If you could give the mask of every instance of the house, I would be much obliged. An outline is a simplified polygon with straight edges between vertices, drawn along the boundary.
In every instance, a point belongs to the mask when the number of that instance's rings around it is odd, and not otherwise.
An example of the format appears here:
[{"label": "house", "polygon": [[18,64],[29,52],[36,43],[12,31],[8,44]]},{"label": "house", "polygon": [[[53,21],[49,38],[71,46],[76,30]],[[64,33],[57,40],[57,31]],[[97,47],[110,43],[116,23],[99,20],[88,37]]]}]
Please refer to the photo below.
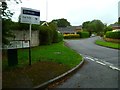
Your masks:
[{"label": "house", "polygon": [[63,34],[76,34],[77,32],[82,30],[82,26],[69,26],[65,27],[58,27],[58,31]]},{"label": "house", "polygon": [[120,29],[120,25],[118,24],[111,24],[110,26],[114,29]]}]

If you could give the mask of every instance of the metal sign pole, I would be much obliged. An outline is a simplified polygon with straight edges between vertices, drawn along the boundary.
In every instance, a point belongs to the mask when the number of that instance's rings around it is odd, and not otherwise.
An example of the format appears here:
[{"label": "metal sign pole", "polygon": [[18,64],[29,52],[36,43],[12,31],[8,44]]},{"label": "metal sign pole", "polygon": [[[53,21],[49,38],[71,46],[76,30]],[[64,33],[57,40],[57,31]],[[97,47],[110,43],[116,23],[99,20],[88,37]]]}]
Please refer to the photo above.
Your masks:
[{"label": "metal sign pole", "polygon": [[29,65],[31,65],[31,23],[29,28],[30,32],[30,36],[29,47]]},{"label": "metal sign pole", "polygon": [[[30,33],[30,40],[31,42],[31,23],[29,27]],[[30,43],[30,44],[31,44],[32,43]]]}]

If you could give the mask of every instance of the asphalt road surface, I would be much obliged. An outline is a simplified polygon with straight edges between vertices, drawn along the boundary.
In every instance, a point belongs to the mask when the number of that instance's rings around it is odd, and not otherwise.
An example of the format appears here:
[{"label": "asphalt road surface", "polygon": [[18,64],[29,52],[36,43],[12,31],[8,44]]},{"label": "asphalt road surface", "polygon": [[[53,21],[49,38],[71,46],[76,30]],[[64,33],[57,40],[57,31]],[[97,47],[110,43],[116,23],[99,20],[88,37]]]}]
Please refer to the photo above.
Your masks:
[{"label": "asphalt road surface", "polygon": [[119,60],[118,55],[119,50],[115,49],[108,48],[100,46],[99,46],[95,44],[94,43],[96,39],[100,39],[100,37],[93,37],[91,38],[79,40],[65,40],[67,45],[71,48],[79,53],[84,57],[85,61],[85,63],[76,73],[63,83],[60,85],[56,87],[59,88],[118,88],[120,83],[119,82],[119,75],[120,69],[119,67],[120,63],[117,61]]}]

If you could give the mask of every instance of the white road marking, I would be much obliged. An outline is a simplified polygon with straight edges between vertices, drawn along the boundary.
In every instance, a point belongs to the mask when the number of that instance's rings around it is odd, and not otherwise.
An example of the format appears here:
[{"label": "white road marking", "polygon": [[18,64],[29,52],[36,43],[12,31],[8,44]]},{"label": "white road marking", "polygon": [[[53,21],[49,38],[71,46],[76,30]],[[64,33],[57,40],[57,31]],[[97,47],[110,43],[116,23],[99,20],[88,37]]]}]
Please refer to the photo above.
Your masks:
[{"label": "white road marking", "polygon": [[84,58],[88,59],[95,62],[100,64],[103,65],[107,66],[112,69],[120,71],[120,68],[116,67],[112,64],[108,62],[101,60],[100,60],[96,58],[92,58],[88,56],[84,56]]},{"label": "white road marking", "polygon": [[104,63],[110,66],[110,65],[112,66],[114,65],[108,62],[104,61],[103,60]]},{"label": "white road marking", "polygon": [[98,63],[103,65],[107,65],[103,63],[101,63],[103,62],[95,61]]},{"label": "white road marking", "polygon": [[96,61],[95,60],[91,58],[90,60],[92,61]]},{"label": "white road marking", "polygon": [[97,60],[99,59],[95,58],[93,59]]},{"label": "white road marking", "polygon": [[90,58],[88,57],[84,57],[88,59]]},{"label": "white road marking", "polygon": [[95,61],[95,60],[89,57],[84,57],[86,58],[92,60],[90,61]]},{"label": "white road marking", "polygon": [[116,67],[112,66],[109,66],[110,68],[115,69],[120,71],[120,69]]}]

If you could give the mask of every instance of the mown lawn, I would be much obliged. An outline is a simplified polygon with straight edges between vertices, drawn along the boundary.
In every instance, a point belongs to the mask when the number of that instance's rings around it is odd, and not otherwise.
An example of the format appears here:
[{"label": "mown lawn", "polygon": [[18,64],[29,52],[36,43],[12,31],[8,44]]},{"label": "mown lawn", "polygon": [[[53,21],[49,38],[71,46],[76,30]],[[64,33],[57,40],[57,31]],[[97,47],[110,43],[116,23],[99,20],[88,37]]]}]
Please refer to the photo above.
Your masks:
[{"label": "mown lawn", "polygon": [[96,40],[95,42],[98,46],[99,45],[111,48],[116,49],[120,49],[120,44],[116,43],[108,42],[100,40]]},{"label": "mown lawn", "polygon": [[32,87],[38,85],[55,77],[67,71],[78,64],[79,64],[82,59],[82,57],[77,53],[64,45],[64,42],[59,42],[61,43],[56,43],[51,45],[41,46],[31,48],[32,65],[30,67],[28,64],[28,49],[19,49],[18,52],[18,60],[19,64],[16,66],[12,67],[8,67],[7,62],[7,60],[5,56],[3,58],[3,87]]}]

